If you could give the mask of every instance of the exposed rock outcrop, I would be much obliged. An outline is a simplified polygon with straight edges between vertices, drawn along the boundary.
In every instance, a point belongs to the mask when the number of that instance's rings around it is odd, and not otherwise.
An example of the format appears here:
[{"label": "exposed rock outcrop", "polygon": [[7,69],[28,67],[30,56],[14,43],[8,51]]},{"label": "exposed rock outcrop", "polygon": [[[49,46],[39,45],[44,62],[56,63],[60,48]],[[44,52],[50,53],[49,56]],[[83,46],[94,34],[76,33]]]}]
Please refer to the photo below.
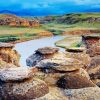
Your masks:
[{"label": "exposed rock outcrop", "polygon": [[50,58],[55,54],[53,53],[58,52],[58,49],[56,48],[57,49],[49,47],[44,47],[46,48],[38,48],[40,49],[36,50],[36,53],[27,58],[26,61],[27,66],[31,66],[31,67],[36,65],[37,63],[44,59]]},{"label": "exposed rock outcrop", "polygon": [[45,82],[33,77],[32,73],[33,75],[34,73],[34,69],[20,68],[13,68],[11,69],[6,69],[0,70],[0,99],[3,100],[22,100],[20,99],[25,100],[30,100],[38,98],[43,96],[47,94],[49,91],[48,87]]},{"label": "exposed rock outcrop", "polygon": [[74,89],[66,89],[65,92],[66,96],[68,96],[68,99],[71,100],[99,100],[100,98],[100,88],[96,87],[86,87],[88,88]]},{"label": "exposed rock outcrop", "polygon": [[0,43],[0,59],[1,59],[6,62],[12,64],[17,65],[15,66],[19,66],[19,59],[20,55],[16,52],[18,51],[13,50],[14,45],[13,44],[5,43]]},{"label": "exposed rock outcrop", "polygon": [[91,60],[90,56],[87,54],[85,53],[87,52],[79,52],[67,51],[66,54],[67,57],[72,58],[70,57],[77,59],[82,62],[83,66],[86,67],[90,64]]},{"label": "exposed rock outcrop", "polygon": [[40,61],[36,66],[40,68],[48,69],[52,69],[60,71],[64,71],[62,72],[66,71],[64,72],[68,71],[72,71],[77,70],[83,67],[82,63],[78,60],[71,58],[61,58],[63,59],[57,58],[59,59],[55,58],[51,58],[53,59],[48,59]]},{"label": "exposed rock outcrop", "polygon": [[96,85],[91,81],[87,79],[87,78],[77,74],[74,75],[70,74],[68,75],[67,73],[67,75],[63,76],[59,79],[57,83],[58,87],[66,89],[76,89],[88,87],[95,87]]}]

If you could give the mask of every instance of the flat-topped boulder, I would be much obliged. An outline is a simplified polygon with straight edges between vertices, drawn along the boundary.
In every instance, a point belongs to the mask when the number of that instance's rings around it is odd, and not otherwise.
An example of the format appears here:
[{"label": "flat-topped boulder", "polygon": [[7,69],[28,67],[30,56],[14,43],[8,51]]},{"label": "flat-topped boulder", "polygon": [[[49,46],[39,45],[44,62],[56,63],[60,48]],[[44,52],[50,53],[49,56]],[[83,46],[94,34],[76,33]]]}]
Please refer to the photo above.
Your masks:
[{"label": "flat-topped boulder", "polygon": [[83,67],[82,63],[78,60],[77,59],[69,58],[57,58],[59,59],[55,58],[51,58],[53,59],[48,59],[42,60],[35,66],[39,68],[50,69],[54,69],[60,71],[73,71],[81,68],[82,67]]},{"label": "flat-topped boulder", "polygon": [[40,48],[34,52],[41,54],[45,54],[43,55],[48,54],[53,54],[59,51],[59,49],[58,48],[48,47],[43,47],[45,48]]},{"label": "flat-topped boulder", "polygon": [[0,70],[0,80],[5,82],[12,81],[22,81],[29,78],[33,77],[34,73],[32,73],[36,70],[29,68],[22,67],[19,67],[15,68],[5,68]]},{"label": "flat-topped boulder", "polygon": [[14,46],[14,44],[8,43],[6,43],[0,42],[0,48],[13,48]]},{"label": "flat-topped boulder", "polygon": [[87,88],[75,89],[67,89],[63,91],[65,91],[65,95],[70,99],[68,100],[100,100],[100,88],[98,87],[85,87]]},{"label": "flat-topped boulder", "polygon": [[58,50],[60,49],[56,48],[49,47],[45,47],[43,48],[39,48],[39,49],[35,51],[35,53],[30,56],[26,59],[26,62],[27,66],[33,67],[34,66],[39,62],[44,59],[52,58],[57,52],[58,54]]},{"label": "flat-topped boulder", "polygon": [[58,80],[57,85],[58,87],[66,89],[76,89],[90,87],[95,87],[96,86],[92,81],[88,80],[88,78],[87,77],[83,77],[83,76],[77,74],[73,75],[71,75],[73,74],[69,75],[68,74],[63,76]]}]

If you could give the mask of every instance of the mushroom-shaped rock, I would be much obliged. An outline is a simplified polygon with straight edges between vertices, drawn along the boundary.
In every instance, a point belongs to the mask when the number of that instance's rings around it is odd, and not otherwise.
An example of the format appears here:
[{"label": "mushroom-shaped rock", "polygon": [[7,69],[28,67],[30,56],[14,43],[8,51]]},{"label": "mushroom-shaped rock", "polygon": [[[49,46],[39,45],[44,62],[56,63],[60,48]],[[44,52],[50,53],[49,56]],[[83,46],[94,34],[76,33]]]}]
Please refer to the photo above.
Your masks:
[{"label": "mushroom-shaped rock", "polygon": [[68,89],[64,90],[66,95],[69,99],[70,100],[100,100],[100,88],[96,87],[86,87],[88,88],[74,89]]},{"label": "mushroom-shaped rock", "polygon": [[61,59],[57,58],[59,59],[55,58],[57,59],[53,58],[51,59],[46,59],[39,62],[36,66],[40,68],[48,69],[52,69],[50,68],[60,71],[73,71],[81,68],[82,67],[83,67],[82,63],[78,60],[77,59],[69,58],[65,58],[67,59],[63,58],[62,59],[60,58]]},{"label": "mushroom-shaped rock", "polygon": [[34,69],[22,67],[18,67],[16,68],[5,68],[0,70],[0,80],[5,82],[10,81],[21,81],[25,79],[27,79],[33,76],[34,72],[33,74],[34,70]]},{"label": "mushroom-shaped rock", "polygon": [[40,49],[36,50],[36,53],[43,54],[53,54],[59,51],[59,49],[57,48],[47,47],[43,47],[45,48],[38,48]]},{"label": "mushroom-shaped rock", "polygon": [[43,96],[47,94],[49,91],[47,84],[43,81],[33,77],[32,72],[34,73],[34,69],[30,70],[32,69],[27,69],[24,68],[20,69],[8,69],[8,72],[6,68],[6,70],[1,70],[0,75],[0,100],[30,100],[38,98]]},{"label": "mushroom-shaped rock", "polygon": [[95,87],[96,85],[91,81],[87,79],[87,78],[77,74],[75,75],[65,75],[60,78],[57,83],[57,86],[61,88],[68,89],[76,89],[88,87]]},{"label": "mushroom-shaped rock", "polygon": [[37,51],[36,49],[36,53],[35,53],[26,59],[26,62],[27,66],[33,67],[34,66],[39,62],[44,59],[51,58],[52,58],[53,55],[58,52],[59,49],[57,48],[47,47],[43,47],[45,48],[39,48]]}]

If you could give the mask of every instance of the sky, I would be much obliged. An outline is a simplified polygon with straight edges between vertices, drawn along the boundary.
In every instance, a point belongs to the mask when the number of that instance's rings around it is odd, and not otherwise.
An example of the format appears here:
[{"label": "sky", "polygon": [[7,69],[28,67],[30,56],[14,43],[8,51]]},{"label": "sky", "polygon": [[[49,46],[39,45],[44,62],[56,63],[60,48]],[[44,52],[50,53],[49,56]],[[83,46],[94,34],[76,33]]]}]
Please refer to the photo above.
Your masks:
[{"label": "sky", "polygon": [[60,14],[67,13],[76,12],[80,12],[85,11],[89,9],[100,9],[100,0],[0,0],[0,11],[5,10],[15,11],[30,12],[36,14],[41,14],[41,15],[45,14],[49,15],[47,14]]}]

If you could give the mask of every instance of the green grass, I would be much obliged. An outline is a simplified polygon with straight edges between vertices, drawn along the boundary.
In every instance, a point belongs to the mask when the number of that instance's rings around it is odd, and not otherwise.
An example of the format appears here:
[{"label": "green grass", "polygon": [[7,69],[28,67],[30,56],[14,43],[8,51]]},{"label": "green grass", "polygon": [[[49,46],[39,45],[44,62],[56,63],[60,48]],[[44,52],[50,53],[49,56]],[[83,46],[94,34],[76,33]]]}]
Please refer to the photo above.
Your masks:
[{"label": "green grass", "polygon": [[59,47],[66,48],[64,49],[72,48],[81,47],[82,44],[81,37],[77,36],[74,37],[70,36],[71,37],[67,37],[63,39],[56,42],[55,45]]}]

